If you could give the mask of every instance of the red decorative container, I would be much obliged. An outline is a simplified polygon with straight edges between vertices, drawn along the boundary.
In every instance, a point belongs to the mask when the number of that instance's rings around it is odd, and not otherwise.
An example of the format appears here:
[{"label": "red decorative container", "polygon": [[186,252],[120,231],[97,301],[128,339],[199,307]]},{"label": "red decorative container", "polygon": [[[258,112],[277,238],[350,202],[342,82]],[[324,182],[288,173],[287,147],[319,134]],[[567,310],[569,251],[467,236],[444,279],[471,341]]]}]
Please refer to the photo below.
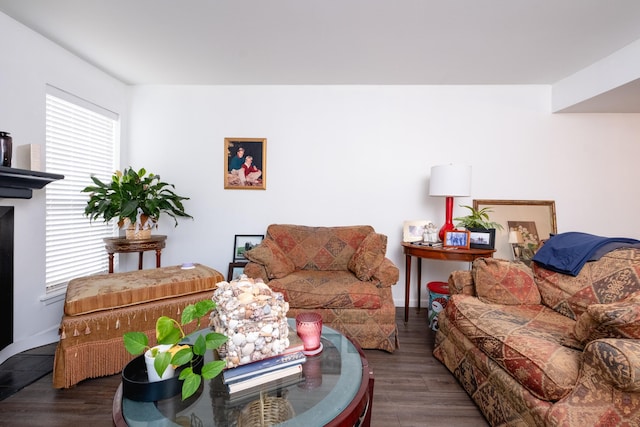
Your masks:
[{"label": "red decorative container", "polygon": [[322,344],[320,339],[322,328],[322,318],[320,314],[315,312],[304,312],[306,313],[301,313],[296,316],[296,330],[303,342],[304,348],[303,353],[306,355],[314,355],[320,353],[322,350]]}]

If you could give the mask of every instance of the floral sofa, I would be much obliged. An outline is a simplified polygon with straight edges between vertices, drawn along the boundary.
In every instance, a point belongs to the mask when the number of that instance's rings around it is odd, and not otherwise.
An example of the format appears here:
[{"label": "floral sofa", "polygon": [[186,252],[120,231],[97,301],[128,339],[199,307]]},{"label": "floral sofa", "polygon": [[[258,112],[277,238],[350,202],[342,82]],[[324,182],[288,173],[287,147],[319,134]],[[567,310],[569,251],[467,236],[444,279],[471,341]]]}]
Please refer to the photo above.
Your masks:
[{"label": "floral sofa", "polygon": [[374,231],[371,226],[314,227],[297,225],[273,224],[268,226],[265,238],[260,245],[244,253],[249,262],[243,271],[251,278],[261,278],[275,291],[282,292],[290,307],[287,317],[295,317],[299,312],[312,311],[320,313],[324,324],[337,330],[356,341],[362,348],[394,351],[398,345],[395,309],[391,288],[398,280],[399,274],[398,268],[385,256],[386,252],[387,237]]},{"label": "floral sofa", "polygon": [[450,300],[445,310],[440,313],[434,354],[454,375],[477,404],[490,424],[498,426],[640,426],[640,286],[640,249],[617,249],[584,266],[576,277],[544,269],[534,262],[531,269],[523,264],[494,259],[475,260],[471,271],[453,272],[449,279]]}]

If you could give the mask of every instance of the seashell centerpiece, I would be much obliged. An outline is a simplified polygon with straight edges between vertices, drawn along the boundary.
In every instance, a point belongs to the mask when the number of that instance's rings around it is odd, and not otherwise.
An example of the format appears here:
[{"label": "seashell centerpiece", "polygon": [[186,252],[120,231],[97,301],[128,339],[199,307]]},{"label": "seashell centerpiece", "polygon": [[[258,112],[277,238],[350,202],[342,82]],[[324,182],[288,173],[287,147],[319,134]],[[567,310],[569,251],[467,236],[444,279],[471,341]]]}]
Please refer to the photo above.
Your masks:
[{"label": "seashell centerpiece", "polygon": [[229,338],[227,342],[218,349],[220,356],[225,359],[227,368],[232,368],[240,365],[257,361],[280,354],[289,346],[288,334],[289,330],[286,316],[289,306],[281,292],[273,292],[261,279],[253,280],[244,275],[238,279],[228,282],[219,282],[212,298],[216,303],[216,308],[212,311],[210,327],[216,332],[223,334]]}]

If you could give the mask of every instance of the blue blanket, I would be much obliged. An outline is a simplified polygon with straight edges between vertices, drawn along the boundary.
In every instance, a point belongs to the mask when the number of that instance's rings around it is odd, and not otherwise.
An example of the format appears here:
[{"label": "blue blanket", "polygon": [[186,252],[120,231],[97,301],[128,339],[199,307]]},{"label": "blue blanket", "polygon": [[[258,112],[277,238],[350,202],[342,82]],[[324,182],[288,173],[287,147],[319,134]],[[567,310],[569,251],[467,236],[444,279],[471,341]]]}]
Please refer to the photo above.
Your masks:
[{"label": "blue blanket", "polygon": [[552,236],[536,253],[532,259],[539,265],[549,270],[574,276],[577,276],[586,262],[597,259],[606,253],[612,250],[624,247],[636,247],[640,248],[640,241],[635,239],[625,238],[609,238],[578,232],[568,232]]}]

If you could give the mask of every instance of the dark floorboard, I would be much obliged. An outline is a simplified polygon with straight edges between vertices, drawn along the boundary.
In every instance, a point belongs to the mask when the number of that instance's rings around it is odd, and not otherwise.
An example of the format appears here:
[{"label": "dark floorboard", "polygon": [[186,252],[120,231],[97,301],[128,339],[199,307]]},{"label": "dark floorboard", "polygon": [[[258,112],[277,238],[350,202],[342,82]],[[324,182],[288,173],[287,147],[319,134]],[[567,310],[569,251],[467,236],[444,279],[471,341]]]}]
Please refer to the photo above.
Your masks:
[{"label": "dark floorboard", "polygon": [[[478,409],[447,369],[432,356],[434,334],[428,327],[426,320],[426,310],[411,309],[408,324],[403,322],[404,308],[398,308],[396,315],[401,347],[392,354],[375,350],[364,350],[374,372],[375,382],[372,421],[372,427],[469,426],[487,427],[487,423]],[[0,392],[10,396],[0,402],[0,426],[62,426],[89,426],[93,427],[112,426],[112,411],[113,395],[120,382],[120,375],[86,380],[68,390],[59,390],[52,388],[52,371],[54,344],[34,349],[13,357],[0,366]],[[24,387],[26,381],[34,382]]]}]

